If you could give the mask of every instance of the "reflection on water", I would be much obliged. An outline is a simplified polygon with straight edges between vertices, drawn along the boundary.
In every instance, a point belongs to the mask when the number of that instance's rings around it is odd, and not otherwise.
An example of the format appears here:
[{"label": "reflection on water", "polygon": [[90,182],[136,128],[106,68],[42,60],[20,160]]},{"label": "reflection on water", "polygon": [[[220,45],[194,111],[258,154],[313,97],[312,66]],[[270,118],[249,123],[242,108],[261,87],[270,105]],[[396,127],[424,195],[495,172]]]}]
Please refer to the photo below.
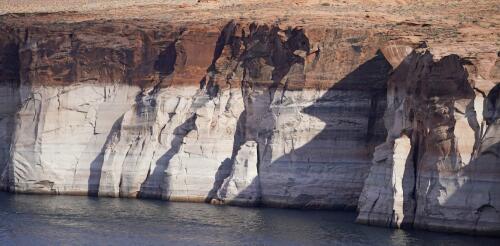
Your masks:
[{"label": "reflection on water", "polygon": [[482,245],[500,245],[500,239],[471,237],[467,236],[413,231],[394,230],[354,224],[355,212],[345,212],[292,210],[262,208],[244,208],[185,203],[169,203],[164,201],[60,196],[35,196],[0,193],[0,245],[126,245],[130,244],[137,245],[266,245],[430,245],[473,245],[480,240]]}]

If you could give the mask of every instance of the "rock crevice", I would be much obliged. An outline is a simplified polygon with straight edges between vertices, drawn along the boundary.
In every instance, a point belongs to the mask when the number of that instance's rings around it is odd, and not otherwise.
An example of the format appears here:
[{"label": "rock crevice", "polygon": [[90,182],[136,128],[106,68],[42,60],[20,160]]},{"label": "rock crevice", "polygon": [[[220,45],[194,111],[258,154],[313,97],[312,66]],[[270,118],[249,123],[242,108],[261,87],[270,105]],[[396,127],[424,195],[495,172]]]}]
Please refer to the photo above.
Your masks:
[{"label": "rock crevice", "polygon": [[233,21],[216,25],[173,25],[151,20],[144,24],[134,20],[94,21],[45,24],[19,22],[0,27],[0,104],[0,156],[1,188],[12,192],[154,198],[172,201],[190,201],[240,205],[306,208],[359,208],[358,222],[378,225],[493,234],[498,233],[500,224],[498,184],[500,180],[498,125],[499,120],[498,57],[495,53],[452,54],[452,48],[426,47],[421,43],[401,37],[388,38],[388,33],[356,28],[293,27]]},{"label": "rock crevice", "polygon": [[[372,166],[358,205],[359,214],[358,221],[363,223],[399,227],[412,226],[418,228],[436,230],[477,232],[494,235],[499,231],[497,204],[496,187],[499,180],[498,157],[493,157],[484,151],[485,146],[491,145],[481,135],[481,125],[495,126],[485,116],[491,111],[480,102],[485,101],[484,105],[492,104],[490,100],[495,97],[496,86],[487,89],[491,95],[484,99],[484,94],[474,90],[475,74],[471,63],[466,62],[457,55],[451,55],[435,60],[429,50],[423,49],[409,54],[394,72],[388,83],[388,105],[385,116],[386,124],[389,134],[386,142],[376,149]],[[483,209],[488,211],[488,220],[481,216]],[[449,223],[458,220],[459,224]]]}]

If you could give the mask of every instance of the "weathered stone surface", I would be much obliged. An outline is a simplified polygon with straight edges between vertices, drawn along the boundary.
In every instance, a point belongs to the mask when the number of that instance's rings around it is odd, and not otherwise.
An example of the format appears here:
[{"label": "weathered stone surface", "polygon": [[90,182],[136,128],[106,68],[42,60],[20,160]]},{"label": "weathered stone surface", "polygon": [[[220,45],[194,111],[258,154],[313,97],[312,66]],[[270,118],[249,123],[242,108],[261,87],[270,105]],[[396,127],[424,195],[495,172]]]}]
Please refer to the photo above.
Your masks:
[{"label": "weathered stone surface", "polygon": [[453,231],[462,231],[497,235],[500,231],[498,186],[500,181],[500,160],[498,154],[498,135],[496,131],[498,91],[499,85],[495,78],[490,76],[481,78],[483,84],[490,84],[490,87],[484,86],[480,89],[475,86],[476,72],[482,69],[493,70],[499,69],[493,65],[486,68],[455,55],[451,55],[435,60],[429,51],[425,50],[410,54],[395,71],[388,84],[388,105],[386,113],[386,125],[389,130],[389,135],[385,143],[376,149],[370,174],[366,181],[360,200],[358,222],[399,227],[412,226],[420,228]]},{"label": "weathered stone surface", "polygon": [[[499,99],[500,63],[498,56],[498,30],[490,2],[462,1],[444,9],[438,1],[417,5],[380,2],[352,5],[353,1],[325,5],[312,1],[294,1],[283,7],[283,1],[236,1],[171,4],[46,14],[9,14],[0,16],[0,188],[13,192],[155,198],[173,201],[192,201],[225,204],[312,208],[359,208],[358,222],[397,227],[410,226],[434,230],[457,231],[498,235],[500,223]],[[467,18],[459,18],[461,9],[468,9]]]},{"label": "weathered stone surface", "polygon": [[[233,193],[256,193],[250,196],[267,205],[302,207],[354,207],[369,169],[371,148],[384,139],[385,131],[381,121],[385,103],[385,83],[391,66],[376,49],[382,42],[369,31],[335,30],[328,41],[312,32],[310,40],[303,28],[282,29],[277,26],[229,22],[219,31],[166,27],[151,29],[118,23],[74,24],[34,27],[14,35],[19,41],[10,41],[19,46],[19,88],[9,95],[21,95],[18,114],[9,164],[12,173],[4,175],[8,189],[18,192],[66,194],[85,194],[118,197],[153,197],[176,201],[209,201],[213,199],[226,200],[217,194],[223,184]],[[244,186],[228,187],[230,176],[237,169],[240,148],[250,141],[256,143],[258,173],[252,183],[261,188],[246,191]],[[365,49],[360,52],[352,49],[352,36],[357,37],[356,45]]]},{"label": "weathered stone surface", "polygon": [[217,197],[228,204],[245,205],[255,205],[260,202],[261,196],[258,166],[258,158],[257,151],[258,147],[256,141],[249,141],[241,146],[235,158],[231,173],[224,181],[217,193]]}]

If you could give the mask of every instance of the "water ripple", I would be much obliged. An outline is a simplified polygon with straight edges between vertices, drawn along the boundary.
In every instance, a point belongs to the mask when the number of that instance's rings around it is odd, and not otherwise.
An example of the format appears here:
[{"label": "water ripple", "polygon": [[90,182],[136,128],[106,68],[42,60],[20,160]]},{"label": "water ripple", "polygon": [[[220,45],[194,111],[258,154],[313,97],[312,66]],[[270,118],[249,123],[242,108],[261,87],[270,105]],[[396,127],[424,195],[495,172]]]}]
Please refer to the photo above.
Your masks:
[{"label": "water ripple", "polygon": [[[162,201],[58,196],[34,196],[0,193],[0,245],[70,245],[193,245],[350,245],[425,245],[431,242],[437,245],[476,245],[477,237],[413,231],[395,230],[354,224],[355,213],[345,212],[292,210],[261,208],[246,208],[215,206],[206,204],[170,203]],[[500,240],[493,238],[480,238],[482,245],[500,245]]]}]

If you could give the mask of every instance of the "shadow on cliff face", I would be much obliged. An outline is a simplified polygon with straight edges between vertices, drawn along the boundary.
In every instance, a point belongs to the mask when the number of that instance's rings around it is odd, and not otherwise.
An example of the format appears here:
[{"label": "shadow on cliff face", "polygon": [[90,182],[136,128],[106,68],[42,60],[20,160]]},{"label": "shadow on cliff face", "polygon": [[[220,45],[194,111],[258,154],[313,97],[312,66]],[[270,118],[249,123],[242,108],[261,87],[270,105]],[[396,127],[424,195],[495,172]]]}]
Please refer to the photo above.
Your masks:
[{"label": "shadow on cliff face", "polygon": [[[436,62],[430,52],[419,54],[414,52],[394,71],[388,84],[389,102],[387,123],[391,133],[386,143],[389,149],[377,149],[378,155],[392,155],[384,158],[374,159],[374,167],[379,167],[370,174],[365,186],[364,201],[360,201],[360,214],[358,221],[369,224],[399,227],[414,226],[419,228],[450,231],[498,233],[500,226],[499,205],[499,190],[495,187],[500,184],[499,148],[500,136],[498,127],[499,89],[498,85],[489,93],[482,113],[488,125],[483,137],[481,127],[478,122],[474,104],[475,92],[468,79],[469,75],[464,67],[468,62],[456,55],[449,55]],[[408,156],[401,156],[401,150],[395,140],[405,140],[404,134],[411,144]],[[392,172],[388,174],[382,170],[388,169]]]},{"label": "shadow on cliff face", "polygon": [[[245,131],[246,115],[244,110],[238,118],[234,135],[231,157],[224,160],[219,167],[215,175],[215,180],[205,200],[208,203],[215,197],[217,192],[221,187],[225,179],[230,175],[231,169],[233,167],[237,152],[240,146],[244,143],[243,141],[245,137]],[[242,38],[236,37],[237,23],[233,21],[231,21],[224,26],[217,40],[211,64],[206,73],[217,72],[217,68],[216,64],[218,59],[222,56],[224,48],[228,44],[231,48],[231,57],[234,58],[240,56],[240,48],[243,42]],[[200,89],[204,89],[211,98],[215,97],[219,91],[219,85],[215,84],[212,76],[209,76],[208,81],[206,81],[206,77],[200,81]],[[225,79],[230,80],[232,76],[231,74]]]},{"label": "shadow on cliff face", "polygon": [[[243,67],[243,72],[241,84],[245,109],[239,117],[234,138],[231,158],[226,159],[221,165],[217,171],[214,184],[206,199],[207,203],[215,198],[224,181],[230,174],[235,162],[236,155],[243,144],[247,141],[269,142],[272,135],[272,130],[275,125],[273,118],[268,115],[272,113],[270,108],[277,90],[287,86],[287,80],[283,85],[283,80],[295,64],[304,67],[304,58],[294,53],[295,51],[309,52],[309,41],[302,30],[297,28],[293,29],[281,30],[276,26],[272,26],[252,24],[249,27],[249,33],[245,34],[243,30],[241,36],[236,38],[237,24],[231,21],[223,30],[218,40],[212,64],[208,71],[217,72],[216,62],[221,55],[225,46],[228,45],[231,49],[231,58],[237,59],[238,66]],[[207,89],[212,98],[218,92],[219,86],[209,79]],[[240,55],[240,47],[244,48]],[[210,90],[214,87],[218,90]],[[261,119],[272,119],[265,121]]]},{"label": "shadow on cliff face", "polygon": [[[462,65],[460,58],[456,55],[447,56],[436,62],[432,62],[432,55],[428,52],[415,62],[415,69],[410,71],[409,78],[418,78],[409,81],[410,93],[412,100],[412,109],[414,113],[413,121],[416,126],[413,130],[417,138],[422,139],[418,143],[414,142],[412,146],[420,148],[415,165],[415,192],[414,197],[416,205],[413,224],[426,224],[421,221],[444,212],[440,206],[443,194],[451,191],[447,187],[454,187],[460,189],[455,183],[460,178],[458,174],[461,168],[467,161],[462,159],[457,140],[461,141],[465,136],[456,136],[456,126],[458,131],[465,131],[460,128],[458,115],[462,115],[468,122],[467,127],[472,128],[475,132],[479,131],[476,115],[473,107],[474,97],[474,92],[467,79],[469,75]],[[465,141],[479,141],[477,139],[463,139]]]},{"label": "shadow on cliff face", "polygon": [[113,125],[99,154],[90,164],[90,174],[88,180],[88,192],[87,190],[89,196],[98,196],[99,193],[100,183],[104,161],[105,154],[108,147],[120,136],[121,130],[121,125],[123,120],[123,116],[122,116],[116,120]]},{"label": "shadow on cliff face", "polygon": [[[148,115],[151,115],[151,109],[155,107],[157,102],[157,94],[161,86],[170,80],[173,72],[177,58],[176,43],[184,31],[181,29],[172,41],[167,42],[166,46],[152,49],[149,44],[150,41],[147,36],[141,36],[145,40],[145,44],[140,54],[144,59],[143,64],[135,64],[133,59],[125,60],[124,64],[127,64],[128,69],[126,73],[127,79],[132,81],[134,78],[140,82],[149,74],[158,74],[158,79],[153,83],[139,83],[142,87],[141,91],[136,96],[135,101],[137,118],[146,118],[145,121],[148,121]],[[164,172],[171,157],[178,152],[183,138],[176,134],[181,134],[188,125],[194,124],[194,118],[192,117],[174,130],[175,136],[171,143],[171,149],[164,154],[158,161],[159,163],[153,171],[149,170],[146,178],[141,187],[138,195],[144,197],[150,197],[161,198],[161,190],[159,186],[157,191],[152,190],[155,182],[159,179],[163,180]],[[88,195],[98,197],[102,172],[106,151],[114,151],[109,149],[109,145],[120,139],[120,134],[122,134],[122,126],[124,115],[122,115],[114,124],[98,156],[91,162],[90,169],[90,175],[88,181]],[[132,56],[133,52],[125,50],[126,57]],[[153,87],[148,93],[145,89],[149,87]]]},{"label": "shadow on cliff face", "polygon": [[[374,158],[374,168],[367,181],[360,205],[360,214],[357,221],[369,224],[375,224],[387,226],[402,227],[417,225],[421,227],[427,224],[426,220],[434,216],[444,219],[458,216],[451,216],[441,207],[442,200],[453,193],[462,192],[459,184],[466,178],[460,173],[462,165],[467,164],[466,154],[474,155],[477,150],[480,129],[474,109],[474,92],[468,81],[468,74],[463,65],[463,61],[456,55],[447,56],[436,62],[430,52],[420,54],[413,51],[394,72],[388,84],[389,102],[387,124],[391,133],[385,144],[377,149],[378,160]],[[465,205],[463,200],[449,207],[449,211],[458,211],[457,206]],[[471,147],[471,153],[465,153],[469,150],[459,150]],[[389,174],[381,173],[386,169],[390,170]],[[467,135],[470,127],[472,136]],[[408,156],[403,155],[407,150]],[[468,144],[471,140],[475,144]]]},{"label": "shadow on cliff face", "polygon": [[246,114],[244,110],[239,117],[237,122],[236,131],[234,135],[233,142],[232,152],[231,157],[224,160],[219,167],[216,173],[215,177],[215,181],[204,202],[210,203],[212,199],[217,198],[217,193],[220,189],[223,184],[224,180],[231,174],[231,169],[233,168],[238,151],[244,142],[245,136],[245,122]]},{"label": "shadow on cliff face", "polygon": [[[242,38],[235,34],[238,25],[232,21],[225,26],[220,34],[214,51],[212,64],[207,68],[207,76],[200,80],[200,91],[206,93],[211,100],[219,91],[219,84],[215,83],[210,73],[217,72],[216,63],[223,53],[224,47],[228,44],[232,46],[231,58],[238,59],[238,63],[244,68],[242,86],[243,94],[247,95],[245,102],[247,110],[242,113],[237,124],[232,155],[222,163],[217,171],[214,183],[207,200],[211,199],[229,174],[240,146],[248,140],[256,140],[266,143],[270,141],[275,122],[258,122],[263,118],[271,119],[274,117],[265,117],[272,113],[270,109],[276,90],[286,88],[288,83],[283,84],[283,77],[288,76],[291,68],[298,64],[303,70],[304,58],[297,51],[309,53],[309,41],[302,30],[297,28],[293,29],[281,30],[276,26],[250,24],[248,36],[243,33]],[[180,149],[184,135],[187,134],[186,129],[194,125],[195,114],[173,132],[184,132],[176,134],[171,143],[171,147],[157,162],[154,170],[149,170],[146,180],[142,183],[139,195],[143,197],[160,197],[162,192],[168,191],[168,187],[158,187],[158,183],[163,183],[165,172],[171,159]],[[154,99],[161,85],[167,83],[175,68],[177,57],[177,38],[158,53],[156,57],[152,55],[153,51],[149,50],[145,51],[146,63],[152,65],[155,71],[159,73],[159,82],[147,96]],[[120,118],[113,127],[100,154],[91,162],[88,190],[88,195],[98,195],[105,152],[115,135],[119,134],[122,118]],[[152,69],[139,64],[136,70],[142,74]],[[142,100],[144,93],[140,93],[136,99],[138,105]],[[240,45],[246,47],[240,55]],[[200,105],[194,105],[193,111]],[[252,124],[247,124],[251,117]]]},{"label": "shadow on cliff face", "polygon": [[262,201],[266,204],[282,206],[299,207],[350,208],[355,207],[370,166],[372,149],[385,140],[386,133],[383,123],[383,117],[386,101],[386,82],[392,67],[379,51],[373,58],[362,64],[342,79],[336,83],[323,95],[310,106],[303,109],[302,112],[317,118],[324,122],[325,126],[317,135],[299,148],[295,147],[292,139],[290,151],[278,159],[272,160],[264,155],[261,160],[260,177],[262,192]]},{"label": "shadow on cliff face", "polygon": [[13,191],[15,186],[14,175],[14,168],[8,165],[11,159],[11,145],[16,127],[15,120],[15,116],[21,104],[19,95],[20,81],[20,67],[19,46],[17,38],[14,34],[15,33],[9,26],[0,27],[0,34],[3,38],[0,38],[0,121],[0,190]]},{"label": "shadow on cliff face", "polygon": [[[257,142],[258,163],[257,167],[259,174],[249,187],[259,186],[262,194],[250,194],[250,196],[259,196],[266,205],[297,207],[354,207],[369,167],[373,147],[383,141],[386,134],[382,122],[382,117],[385,106],[385,95],[387,76],[392,67],[380,52],[339,81],[309,107],[303,108],[302,112],[317,118],[325,124],[311,140],[299,147],[292,146],[290,150],[285,151],[283,156],[275,160],[273,153],[281,141],[290,141],[290,139],[276,139],[275,129],[284,127],[276,122],[282,108],[286,108],[288,103],[286,94],[304,90],[305,80],[305,57],[314,54],[318,59],[320,50],[311,53],[309,40],[301,28],[290,28],[283,30],[276,26],[259,25],[253,24],[249,26],[249,33],[236,37],[236,23],[230,22],[222,31],[216,45],[213,61],[206,73],[217,72],[216,62],[223,53],[224,46],[231,45],[231,59],[237,59],[237,63],[243,68],[241,84],[245,110],[239,117],[236,129],[231,157],[223,161],[216,173],[215,182],[207,197],[207,202],[215,197],[234,165],[236,156],[242,145],[249,140]],[[179,151],[184,134],[175,134],[169,150],[157,161],[155,169],[150,171],[140,190],[140,197],[161,197],[158,193],[168,191],[168,183],[163,187],[157,185],[163,183],[165,172],[173,155]],[[167,76],[173,72],[175,61],[175,45],[170,44],[155,63],[155,69]],[[200,81],[200,89],[205,91],[211,99],[219,93],[219,84],[209,76]],[[89,181],[89,194],[98,192],[99,186],[91,185],[99,182],[101,172],[92,172]],[[91,170],[101,170],[104,156],[99,155],[93,163]],[[174,131],[185,131],[186,126],[192,124],[190,119]],[[244,200],[248,198],[248,192],[242,191],[237,199]],[[243,46],[243,53],[238,53]]]},{"label": "shadow on cliff face", "polygon": [[155,167],[153,171],[149,170],[147,176],[145,180],[141,185],[140,191],[138,197],[143,198],[150,198],[161,199],[163,194],[167,193],[169,188],[168,183],[164,182],[165,180],[165,173],[171,160],[174,155],[178,153],[183,143],[185,137],[189,132],[195,128],[196,115],[194,115],[189,118],[182,124],[174,129],[173,133],[174,137],[171,141],[170,145],[170,149],[161,156],[156,162]]},{"label": "shadow on cliff face", "polygon": [[[285,155],[273,160],[271,155],[274,147],[273,142],[282,141],[273,137],[273,132],[278,126],[274,120],[265,132],[263,128],[258,130],[257,139],[247,136],[246,140],[256,140],[258,144],[258,175],[248,187],[260,187],[261,194],[253,194],[260,197],[260,202],[265,205],[285,207],[346,208],[351,208],[355,207],[371,162],[371,154],[374,147],[385,140],[386,132],[382,122],[386,98],[386,85],[391,66],[381,53],[377,52],[373,58],[361,65],[334,85],[322,96],[310,106],[303,109],[302,112],[320,119],[325,125],[319,134],[300,147],[294,148],[292,139],[292,147]],[[259,110],[260,116],[254,118],[260,120],[265,113],[274,115],[270,118],[279,117],[279,110],[285,103],[281,100],[274,100],[267,95],[268,107]],[[242,190],[229,204],[244,205],[249,198],[254,199],[251,195],[252,190]],[[258,126],[258,122],[250,122],[251,117],[246,116],[247,126]],[[301,79],[302,84],[306,81],[303,73]],[[279,89],[287,90],[286,85]],[[246,107],[248,115],[249,104]]]},{"label": "shadow on cliff face", "polygon": [[[170,149],[157,160],[153,171],[149,170],[146,179],[141,185],[139,197],[144,198],[156,198],[169,199],[168,193],[170,188],[167,180],[169,178],[166,173],[172,158],[179,152],[181,147],[184,142],[184,137],[192,130],[196,128],[195,122],[197,117],[196,113],[196,109],[203,106],[208,100],[201,100],[204,102],[198,103],[193,103],[191,110],[192,115],[182,124],[173,130],[175,136],[172,140]],[[180,39],[182,35],[186,30],[182,29],[176,39],[166,47],[166,49],[160,53],[155,64],[155,70],[160,73],[160,83],[151,91],[150,95],[155,96],[160,86],[166,82],[168,83],[169,76],[175,72],[177,62],[184,66],[186,58],[184,53]],[[239,48],[240,40],[234,37],[236,23],[232,20],[222,29],[217,40],[213,55],[212,62],[207,68],[207,74],[215,71],[215,63],[222,54],[224,46],[230,43],[236,47],[233,51],[232,55],[237,56],[236,50]],[[231,159],[228,158],[222,162],[215,176],[215,182],[209,194],[209,198],[216,192],[223,180],[227,177],[231,164]],[[209,99],[213,99],[219,91],[219,86],[215,84],[211,76],[204,76],[200,81],[200,93],[206,93]],[[240,117],[234,139],[235,144],[237,143],[243,126],[241,125],[242,121]],[[177,52],[181,52],[179,57]]]},{"label": "shadow on cliff face", "polygon": [[[500,84],[497,84],[490,92],[484,102],[483,116],[486,121],[487,125],[473,158],[469,164],[458,170],[456,178],[464,182],[456,184],[455,191],[448,196],[443,202],[439,203],[442,210],[452,211],[456,210],[459,214],[456,219],[450,218],[449,213],[441,214],[432,214],[428,218],[424,218],[419,222],[421,227],[428,228],[435,228],[470,232],[493,235],[500,233],[500,126]],[[460,222],[451,228],[445,223],[439,222],[447,219]]]},{"label": "shadow on cliff face", "polygon": [[[413,163],[413,167],[405,166],[405,174],[402,178],[402,183],[407,185],[405,190],[403,186],[403,215],[402,226],[415,225],[419,226],[427,224],[426,219],[437,216],[450,217],[442,206],[442,199],[454,192],[462,192],[459,183],[463,176],[460,172],[462,166],[468,162],[465,156],[469,154],[473,157],[480,141],[479,136],[480,129],[474,108],[474,91],[468,81],[468,74],[463,66],[463,62],[458,55],[448,55],[435,63],[431,54],[427,51],[424,55],[415,56],[407,75],[407,94],[400,99],[409,101],[410,109],[407,116],[410,125],[411,147],[410,155],[407,159]],[[466,135],[465,128],[469,128],[474,132],[470,140]],[[450,211],[464,204],[464,201],[459,201]],[[462,150],[465,146],[472,146],[471,153],[465,153],[470,150]],[[410,174],[406,172],[408,168],[412,169]],[[469,145],[470,141],[474,143]]]}]

